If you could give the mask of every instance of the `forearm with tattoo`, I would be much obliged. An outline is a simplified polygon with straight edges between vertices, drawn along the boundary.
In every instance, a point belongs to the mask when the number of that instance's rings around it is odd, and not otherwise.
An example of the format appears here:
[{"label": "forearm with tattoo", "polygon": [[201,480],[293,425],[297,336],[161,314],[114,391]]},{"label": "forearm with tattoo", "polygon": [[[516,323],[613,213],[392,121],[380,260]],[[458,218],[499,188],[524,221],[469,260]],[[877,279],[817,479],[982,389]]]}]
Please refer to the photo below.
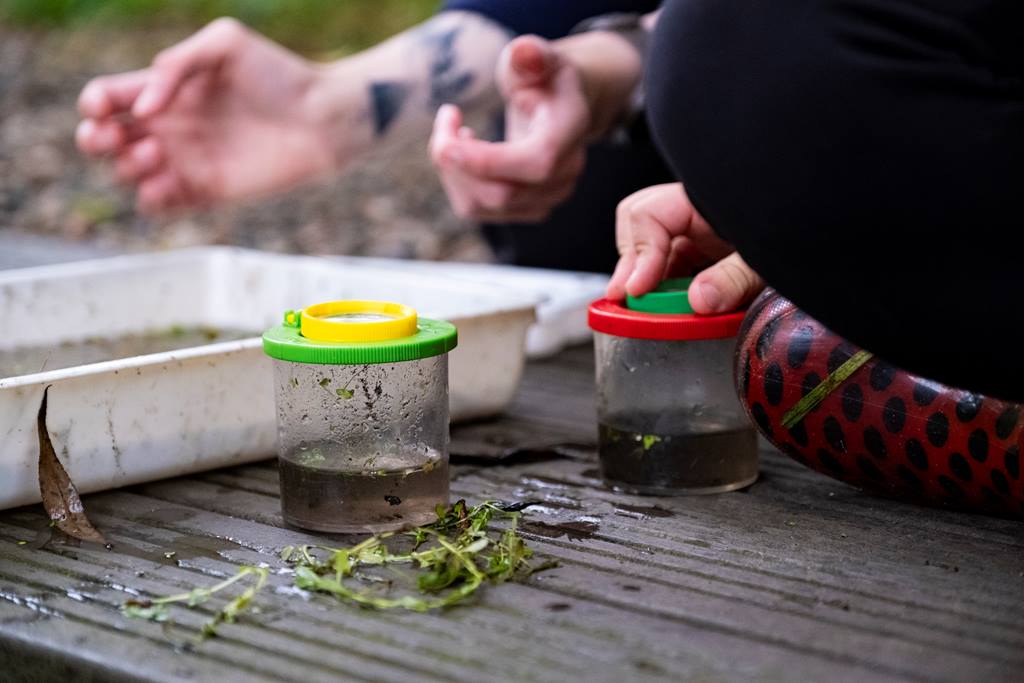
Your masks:
[{"label": "forearm with tattoo", "polygon": [[500,102],[494,83],[495,66],[502,49],[512,35],[500,25],[474,13],[464,12],[443,12],[435,17],[371,49],[324,67],[320,85],[311,95],[310,107],[323,112],[324,122],[332,129],[340,164],[383,142],[399,141],[426,134],[430,129],[437,107],[445,103],[454,103],[471,110],[475,106],[498,107]]}]

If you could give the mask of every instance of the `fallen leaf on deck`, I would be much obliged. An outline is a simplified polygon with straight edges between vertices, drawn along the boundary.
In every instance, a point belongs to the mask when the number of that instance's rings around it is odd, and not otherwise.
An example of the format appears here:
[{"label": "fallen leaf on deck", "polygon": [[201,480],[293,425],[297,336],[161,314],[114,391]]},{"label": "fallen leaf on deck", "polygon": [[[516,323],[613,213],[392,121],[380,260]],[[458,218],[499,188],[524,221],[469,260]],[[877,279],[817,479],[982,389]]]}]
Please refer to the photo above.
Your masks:
[{"label": "fallen leaf on deck", "polygon": [[37,418],[37,425],[40,448],[38,466],[40,491],[44,507],[51,521],[63,532],[77,539],[108,545],[107,540],[91,523],[87,517],[78,492],[66,471],[58,459],[46,426],[47,400],[49,387],[46,387]]}]

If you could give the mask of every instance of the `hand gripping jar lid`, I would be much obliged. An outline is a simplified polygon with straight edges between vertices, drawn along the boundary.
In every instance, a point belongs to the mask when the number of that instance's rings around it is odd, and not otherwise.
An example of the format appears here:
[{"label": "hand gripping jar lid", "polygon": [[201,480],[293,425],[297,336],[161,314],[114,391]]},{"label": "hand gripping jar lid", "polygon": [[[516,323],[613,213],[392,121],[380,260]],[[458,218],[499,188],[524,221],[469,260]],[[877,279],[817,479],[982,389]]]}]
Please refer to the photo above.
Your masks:
[{"label": "hand gripping jar lid", "polygon": [[637,297],[628,296],[625,302],[602,299],[591,304],[588,313],[588,324],[593,331],[621,337],[657,340],[703,340],[733,337],[737,334],[745,314],[743,311],[718,315],[699,315],[694,313],[688,298],[688,290],[693,278],[677,278],[663,281],[650,293]]},{"label": "hand gripping jar lid", "polygon": [[447,353],[457,346],[457,330],[451,323],[419,317],[414,309],[398,303],[374,301],[331,301],[310,306],[300,311],[286,311],[283,324],[268,329],[263,336],[264,351],[268,356],[280,360],[301,363],[331,365],[352,365],[390,363],[417,360]]}]

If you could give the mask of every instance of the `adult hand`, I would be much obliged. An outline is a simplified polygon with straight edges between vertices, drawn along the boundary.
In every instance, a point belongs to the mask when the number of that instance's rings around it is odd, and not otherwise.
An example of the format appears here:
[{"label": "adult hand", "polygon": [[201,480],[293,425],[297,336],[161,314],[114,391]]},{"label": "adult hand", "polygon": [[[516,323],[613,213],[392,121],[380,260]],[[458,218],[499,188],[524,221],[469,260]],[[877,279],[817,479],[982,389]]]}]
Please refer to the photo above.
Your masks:
[{"label": "adult hand", "polygon": [[331,166],[330,147],[318,136],[316,127],[301,105],[318,72],[313,65],[230,19],[217,20],[183,42],[160,53],[148,69],[97,78],[87,83],[78,100],[83,119],[76,132],[77,145],[84,153],[97,157],[114,157],[119,180],[137,186],[139,210],[150,212],[255,196],[291,185]]},{"label": "adult hand", "polygon": [[679,182],[648,187],[629,196],[620,203],[617,210],[617,243],[620,259],[607,289],[608,298],[618,300],[624,298],[627,292],[635,297],[649,292],[664,278],[700,270],[689,289],[689,300],[695,312],[702,314],[724,313],[740,309],[757,295],[764,287],[764,282],[727,243],[718,237],[707,222],[696,211]]},{"label": "adult hand", "polygon": [[590,122],[590,113],[579,74],[571,62],[558,53],[551,43],[535,36],[525,36],[512,41],[505,49],[499,61],[496,78],[506,102],[506,142],[494,143],[478,140],[470,129],[463,126],[461,111],[453,105],[442,106],[437,115],[430,143],[430,153],[455,212],[462,217],[478,220],[533,222],[543,220],[552,209],[571,195],[584,164],[586,139]]}]

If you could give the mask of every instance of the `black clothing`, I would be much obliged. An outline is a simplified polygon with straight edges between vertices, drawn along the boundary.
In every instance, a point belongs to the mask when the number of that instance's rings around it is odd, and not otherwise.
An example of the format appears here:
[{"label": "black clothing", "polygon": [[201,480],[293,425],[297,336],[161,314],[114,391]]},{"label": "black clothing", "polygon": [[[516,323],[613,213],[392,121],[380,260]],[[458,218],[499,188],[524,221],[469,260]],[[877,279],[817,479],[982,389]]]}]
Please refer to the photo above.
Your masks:
[{"label": "black clothing", "polygon": [[699,211],[774,288],[831,329],[897,365],[948,384],[1010,400],[1024,401],[1024,269],[1021,204],[1024,199],[1024,4],[1018,0],[668,0],[654,36],[647,77],[648,112],[655,139]]}]

